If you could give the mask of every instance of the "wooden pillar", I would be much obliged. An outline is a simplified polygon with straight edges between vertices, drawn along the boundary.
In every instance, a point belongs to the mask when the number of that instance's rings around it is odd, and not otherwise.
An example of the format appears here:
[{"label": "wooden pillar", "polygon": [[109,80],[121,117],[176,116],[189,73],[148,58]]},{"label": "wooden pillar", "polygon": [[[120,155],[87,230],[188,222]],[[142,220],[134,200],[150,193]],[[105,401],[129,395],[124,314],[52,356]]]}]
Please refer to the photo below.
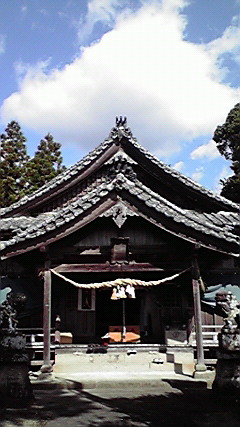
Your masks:
[{"label": "wooden pillar", "polygon": [[122,342],[126,342],[126,311],[125,300],[123,297],[122,302],[123,315],[122,328]]},{"label": "wooden pillar", "polygon": [[195,371],[206,371],[206,367],[204,359],[203,339],[202,330],[201,306],[200,293],[200,273],[197,258],[196,251],[193,255],[192,268],[192,282],[193,292],[194,310],[194,314],[196,334],[197,357],[197,361],[195,365]]},{"label": "wooden pillar", "polygon": [[43,351],[43,364],[41,368],[41,372],[45,374],[50,374],[53,370],[51,362],[50,354],[51,336],[51,279],[50,262],[46,260],[45,264],[44,279],[44,290],[43,313],[43,342],[44,346]]}]

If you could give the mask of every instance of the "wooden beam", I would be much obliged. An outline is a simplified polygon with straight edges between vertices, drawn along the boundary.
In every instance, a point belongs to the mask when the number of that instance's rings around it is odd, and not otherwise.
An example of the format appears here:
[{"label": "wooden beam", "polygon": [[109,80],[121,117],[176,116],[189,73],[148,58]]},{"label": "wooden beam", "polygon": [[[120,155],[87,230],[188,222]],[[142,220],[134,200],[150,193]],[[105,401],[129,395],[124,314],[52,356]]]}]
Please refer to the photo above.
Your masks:
[{"label": "wooden beam", "polygon": [[133,272],[156,271],[163,272],[167,270],[155,267],[151,264],[147,263],[121,264],[116,264],[110,265],[112,264],[103,263],[105,264],[62,264],[54,268],[55,271],[59,273],[69,273],[92,272]]}]

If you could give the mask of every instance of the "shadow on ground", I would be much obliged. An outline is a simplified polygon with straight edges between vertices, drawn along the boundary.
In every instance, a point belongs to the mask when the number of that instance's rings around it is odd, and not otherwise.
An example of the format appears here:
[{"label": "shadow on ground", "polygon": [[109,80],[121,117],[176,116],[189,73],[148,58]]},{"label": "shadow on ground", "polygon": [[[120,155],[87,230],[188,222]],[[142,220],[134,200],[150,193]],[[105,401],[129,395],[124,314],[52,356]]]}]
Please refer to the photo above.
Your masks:
[{"label": "shadow on ground", "polygon": [[197,427],[235,427],[240,426],[240,401],[229,396],[217,396],[202,382],[198,382],[174,380],[164,380],[162,391],[158,389],[144,390],[129,390],[126,386],[126,392],[122,390],[108,390],[104,392],[99,389],[94,391],[68,390],[35,390],[35,403],[26,409],[0,409],[0,425],[4,427],[19,426],[47,426],[51,427],[58,426],[87,426],[92,427],[96,426],[109,427],[139,426],[174,427],[178,426]]}]

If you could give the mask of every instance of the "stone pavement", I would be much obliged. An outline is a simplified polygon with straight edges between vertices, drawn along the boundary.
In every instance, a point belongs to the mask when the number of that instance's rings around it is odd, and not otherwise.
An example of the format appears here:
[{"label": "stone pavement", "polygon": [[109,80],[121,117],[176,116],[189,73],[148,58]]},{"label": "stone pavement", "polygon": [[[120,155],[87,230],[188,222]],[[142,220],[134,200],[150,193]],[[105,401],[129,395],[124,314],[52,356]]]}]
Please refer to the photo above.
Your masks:
[{"label": "stone pavement", "polygon": [[17,426],[30,427],[68,427],[73,426],[92,427],[96,426],[105,427],[142,427],[146,426],[159,427],[176,427],[180,426],[193,427],[235,427],[240,426],[240,413],[239,402],[231,401],[226,404],[214,396],[211,389],[206,388],[206,383],[198,381],[190,381],[186,380],[162,380],[161,386],[153,388],[126,387],[121,389],[99,389],[84,391],[74,389],[45,387],[45,389],[34,391],[36,401],[29,409],[16,409],[0,410],[1,418],[0,423],[1,427],[13,427]]},{"label": "stone pavement", "polygon": [[[161,382],[163,378],[182,378],[183,375],[176,374],[174,368],[174,364],[166,361],[166,354],[155,351],[139,352],[135,354],[129,354],[126,352],[114,352],[103,354],[88,354],[81,352],[65,353],[62,354],[57,352],[56,359],[56,363],[54,367],[54,373],[55,377],[68,379],[80,383],[83,389],[106,388],[121,388],[122,385],[151,387],[158,386]],[[194,368],[193,364],[183,366],[184,376],[191,379],[193,374]]]},{"label": "stone pavement", "polygon": [[21,426],[26,427],[53,427],[84,426],[118,427],[131,426],[141,427],[145,426],[162,427],[184,426],[189,427],[235,427],[240,426],[240,404],[235,400],[225,401],[225,396],[220,397],[214,395],[211,389],[211,381],[195,380],[191,376],[175,374],[172,364],[165,361],[163,364],[153,362],[154,359],[164,358],[165,354],[141,353],[134,355],[121,354],[117,358],[117,354],[90,354],[58,354],[54,370],[55,380],[42,382],[32,375],[35,400],[29,408],[23,409],[0,409],[0,427],[7,427]]}]

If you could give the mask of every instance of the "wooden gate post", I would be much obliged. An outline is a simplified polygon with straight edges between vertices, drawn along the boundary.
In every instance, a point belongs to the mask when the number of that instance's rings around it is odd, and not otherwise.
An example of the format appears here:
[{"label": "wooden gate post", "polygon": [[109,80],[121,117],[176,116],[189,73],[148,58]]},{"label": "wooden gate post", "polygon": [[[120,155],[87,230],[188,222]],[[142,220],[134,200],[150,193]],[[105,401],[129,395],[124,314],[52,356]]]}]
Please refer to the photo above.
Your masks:
[{"label": "wooden gate post", "polygon": [[44,279],[44,290],[43,313],[43,346],[44,344],[43,353],[43,364],[41,370],[42,374],[52,374],[53,368],[51,362],[50,352],[51,338],[51,279],[50,262],[46,260],[45,264]]},{"label": "wooden gate post", "polygon": [[204,359],[203,339],[202,330],[201,306],[200,293],[200,273],[196,254],[195,252],[193,256],[192,269],[192,282],[193,292],[194,310],[194,314],[196,333],[197,360],[195,367],[195,372],[204,372],[207,370]]}]

